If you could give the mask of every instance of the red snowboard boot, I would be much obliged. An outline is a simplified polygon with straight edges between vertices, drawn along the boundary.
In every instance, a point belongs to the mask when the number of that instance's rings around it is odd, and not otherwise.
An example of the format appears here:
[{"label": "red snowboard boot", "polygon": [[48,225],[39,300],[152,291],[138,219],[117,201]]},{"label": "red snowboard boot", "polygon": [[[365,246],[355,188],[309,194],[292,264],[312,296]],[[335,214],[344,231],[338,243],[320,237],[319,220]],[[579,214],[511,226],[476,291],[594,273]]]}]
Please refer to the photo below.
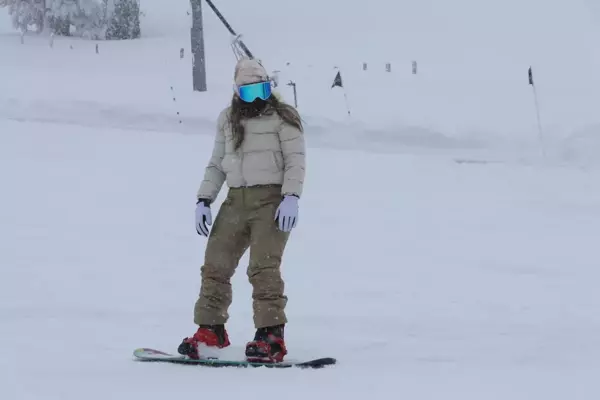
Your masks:
[{"label": "red snowboard boot", "polygon": [[183,342],[179,345],[178,350],[179,354],[186,355],[193,359],[198,359],[200,355],[199,346],[205,346],[211,348],[216,348],[220,349],[229,346],[230,342],[225,327],[222,325],[201,325],[197,331],[192,337],[183,339]]},{"label": "red snowboard boot", "polygon": [[246,347],[246,357],[249,362],[274,363],[282,362],[284,357],[287,353],[287,351],[284,340],[284,325],[272,326],[274,327],[261,328],[257,330],[253,341],[249,342]]}]

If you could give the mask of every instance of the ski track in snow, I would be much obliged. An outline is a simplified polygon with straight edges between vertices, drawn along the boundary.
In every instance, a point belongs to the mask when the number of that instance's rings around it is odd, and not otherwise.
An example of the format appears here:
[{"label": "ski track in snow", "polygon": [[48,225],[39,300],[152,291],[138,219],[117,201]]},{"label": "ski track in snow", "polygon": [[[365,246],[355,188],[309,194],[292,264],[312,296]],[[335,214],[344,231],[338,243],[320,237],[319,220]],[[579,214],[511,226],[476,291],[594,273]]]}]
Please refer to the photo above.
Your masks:
[{"label": "ski track in snow", "polygon": [[[289,302],[286,336],[291,358],[337,357],[339,365],[321,370],[215,369],[133,362],[131,354],[136,347],[151,347],[173,352],[183,337],[193,334],[192,310],[198,293],[205,241],[193,229],[194,198],[212,148],[215,119],[230,97],[233,59],[223,27],[212,15],[206,18],[209,94],[191,93],[187,2],[145,1],[144,40],[101,44],[99,56],[87,41],[57,38],[51,51],[46,39],[27,35],[22,46],[0,9],[0,132],[0,325],[0,399],[100,400],[200,396],[257,399],[274,396],[290,399],[383,399],[590,400],[600,396],[600,297],[597,293],[600,226],[600,155],[598,100],[600,54],[592,44],[597,30],[582,3],[510,0],[485,6],[469,0],[451,4],[436,0],[435,7],[412,4],[411,13],[390,9],[392,2],[377,0],[369,10],[332,0],[316,14],[271,0],[258,0],[262,6],[224,2],[223,11],[272,69],[281,68],[281,95],[291,102],[288,80],[298,81],[300,109],[307,124],[307,179],[298,224],[286,249],[283,270]],[[238,355],[253,335],[251,289],[246,276],[247,254],[233,279],[234,297],[228,329],[234,346],[227,351]],[[523,74],[533,61],[537,73],[549,158],[540,161],[531,93]],[[254,24],[266,10],[298,17],[271,21],[268,30],[286,32],[265,43]],[[353,114],[348,118],[342,91],[329,89],[336,65],[342,68]],[[417,80],[402,70],[415,56],[421,64]],[[338,32],[349,23],[357,30],[352,40]],[[394,75],[378,71],[392,54]],[[343,5],[347,18],[338,21],[329,17]],[[369,27],[375,8],[384,23]],[[541,4],[546,16],[530,25]],[[227,190],[225,185],[214,208],[215,214]],[[361,71],[362,61],[369,61],[369,73]],[[181,46],[188,56],[178,59]]]}]

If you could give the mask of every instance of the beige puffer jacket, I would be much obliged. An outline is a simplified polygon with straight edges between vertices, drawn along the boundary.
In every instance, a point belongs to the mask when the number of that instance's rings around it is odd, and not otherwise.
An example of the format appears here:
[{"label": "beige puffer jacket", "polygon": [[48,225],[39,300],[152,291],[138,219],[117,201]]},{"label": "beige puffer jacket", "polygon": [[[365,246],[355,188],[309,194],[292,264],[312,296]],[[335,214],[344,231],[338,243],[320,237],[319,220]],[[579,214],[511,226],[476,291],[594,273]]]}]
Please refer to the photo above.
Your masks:
[{"label": "beige puffer jacket", "polygon": [[229,106],[218,116],[217,131],[211,158],[205,170],[204,178],[197,193],[197,198],[209,199],[213,203],[226,180],[228,187],[244,187],[267,184],[282,184],[282,195],[293,194],[300,197],[302,193],[305,170],[305,145],[303,133],[294,127],[285,123],[274,110],[268,110],[260,116],[243,121],[245,132],[244,140],[239,149],[235,151],[232,131],[229,125]]}]

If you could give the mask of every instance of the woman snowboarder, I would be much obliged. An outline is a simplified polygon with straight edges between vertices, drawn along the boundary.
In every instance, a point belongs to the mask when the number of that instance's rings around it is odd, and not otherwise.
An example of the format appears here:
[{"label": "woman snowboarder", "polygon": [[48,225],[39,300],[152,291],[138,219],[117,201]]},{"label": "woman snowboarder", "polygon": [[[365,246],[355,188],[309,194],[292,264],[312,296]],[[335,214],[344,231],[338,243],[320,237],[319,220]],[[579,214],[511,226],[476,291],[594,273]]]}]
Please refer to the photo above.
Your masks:
[{"label": "woman snowboarder", "polygon": [[[201,269],[201,290],[194,309],[194,323],[200,327],[193,336],[182,340],[178,352],[195,359],[203,355],[200,347],[223,348],[230,345],[225,325],[229,318],[228,309],[232,301],[231,279],[242,255],[250,248],[250,260],[247,272],[252,288],[254,323],[256,330],[253,340],[246,344],[246,358],[253,362],[281,362],[287,353],[284,337],[284,328],[287,321],[285,310],[287,299],[280,270],[282,257],[290,232],[298,223],[298,201],[301,196],[305,174],[305,147],[302,122],[296,110],[278,99],[271,91],[271,85],[267,72],[257,60],[243,59],[237,63],[234,74],[235,90],[231,104],[219,114],[213,151],[197,194],[196,223],[197,234],[208,237],[204,263]],[[211,205],[218,195],[224,182],[229,186],[228,194],[221,206],[210,233],[207,225],[212,225]]]}]

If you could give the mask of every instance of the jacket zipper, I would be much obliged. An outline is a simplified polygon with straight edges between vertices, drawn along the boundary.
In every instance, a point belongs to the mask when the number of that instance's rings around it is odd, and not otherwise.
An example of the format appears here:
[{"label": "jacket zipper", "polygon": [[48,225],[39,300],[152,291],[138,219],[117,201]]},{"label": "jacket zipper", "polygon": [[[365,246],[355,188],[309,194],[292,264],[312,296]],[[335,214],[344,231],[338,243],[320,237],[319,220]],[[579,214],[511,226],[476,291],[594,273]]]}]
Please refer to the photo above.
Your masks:
[{"label": "jacket zipper", "polygon": [[239,150],[241,154],[240,157],[240,174],[242,178],[242,182],[243,182],[242,186],[246,187],[247,185],[247,180],[245,179],[244,170],[244,153],[242,147],[241,149],[241,146]]}]

